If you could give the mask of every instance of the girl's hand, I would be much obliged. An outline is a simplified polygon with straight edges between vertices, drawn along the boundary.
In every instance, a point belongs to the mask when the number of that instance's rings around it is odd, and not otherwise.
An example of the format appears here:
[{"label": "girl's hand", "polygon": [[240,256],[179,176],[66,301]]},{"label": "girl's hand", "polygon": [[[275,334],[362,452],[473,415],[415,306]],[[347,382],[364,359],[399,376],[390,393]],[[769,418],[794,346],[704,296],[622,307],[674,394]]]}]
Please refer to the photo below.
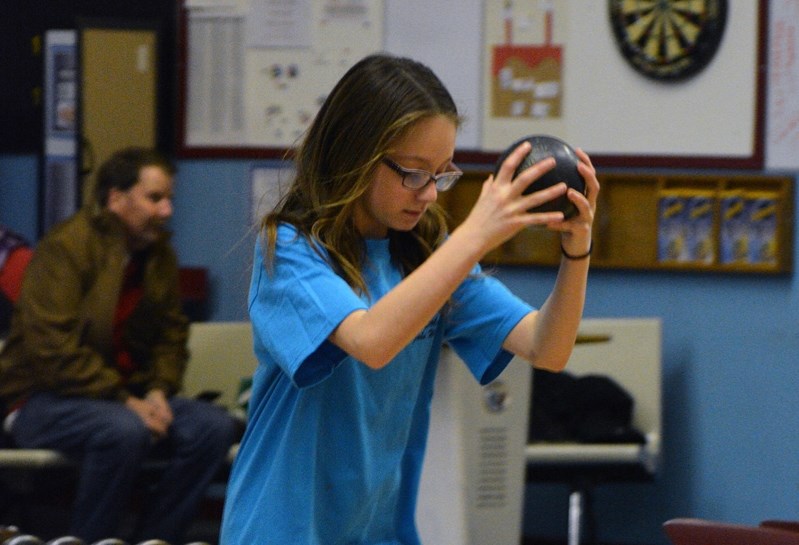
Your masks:
[{"label": "girl's hand", "polygon": [[[563,195],[567,192],[567,184],[561,183],[526,195],[522,194],[526,188],[555,166],[555,159],[547,158],[526,169],[515,178],[512,177],[518,166],[531,150],[530,142],[523,142],[505,159],[495,176],[490,176],[483,184],[481,192],[474,206],[465,220],[455,231],[465,234],[469,240],[479,245],[481,256],[510,239],[522,229],[534,225],[540,225],[559,230],[568,230],[569,221],[564,221],[563,212],[529,212],[530,209]],[[583,216],[587,205],[583,203],[574,203],[578,207],[579,215]],[[587,171],[589,175],[594,170],[591,166]],[[574,197],[570,195],[569,199],[575,202]],[[581,169],[581,174],[585,177],[585,173]]]},{"label": "girl's hand", "polygon": [[595,169],[589,157],[583,150],[579,148],[575,150],[579,158],[578,171],[585,181],[585,195],[573,189],[568,189],[567,198],[577,207],[578,213],[568,220],[555,221],[547,224],[548,229],[561,232],[562,244],[565,251],[572,255],[582,255],[590,251],[592,228],[595,214],[597,198],[600,188]]}]

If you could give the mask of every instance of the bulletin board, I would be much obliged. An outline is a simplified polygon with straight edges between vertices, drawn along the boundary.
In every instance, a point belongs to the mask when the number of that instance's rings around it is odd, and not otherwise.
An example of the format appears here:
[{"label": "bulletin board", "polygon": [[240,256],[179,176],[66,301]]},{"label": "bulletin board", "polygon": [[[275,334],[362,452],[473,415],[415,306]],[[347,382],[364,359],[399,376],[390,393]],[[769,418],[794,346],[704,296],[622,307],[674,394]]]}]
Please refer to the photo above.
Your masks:
[{"label": "bulletin board", "polygon": [[362,57],[383,49],[383,2],[374,0],[185,0],[182,14],[185,25],[185,53],[183,143],[184,150],[196,149],[203,155],[214,149],[236,155],[251,147],[282,156],[282,150],[293,146],[307,128],[330,90],[349,67]]},{"label": "bulletin board", "polygon": [[768,113],[766,132],[766,167],[773,169],[799,170],[799,92],[799,57],[796,53],[799,49],[799,0],[769,0],[769,68],[767,109]]},{"label": "bulletin board", "polygon": [[[465,120],[457,138],[456,160],[465,163],[491,163],[513,140],[531,134],[552,134],[586,150],[598,166],[706,168],[759,168],[763,167],[767,0],[746,1],[730,0],[724,37],[713,60],[701,73],[681,82],[656,82],[633,71],[619,53],[612,34],[607,1],[559,0],[285,0],[180,0],[181,48],[179,154],[190,157],[282,157],[297,141],[331,88],[348,67],[368,53],[382,51],[409,56],[430,66],[450,90]],[[505,36],[507,20],[513,21],[513,38],[524,44],[546,44],[559,50],[561,94],[556,117],[498,121],[490,116],[490,52]]]}]

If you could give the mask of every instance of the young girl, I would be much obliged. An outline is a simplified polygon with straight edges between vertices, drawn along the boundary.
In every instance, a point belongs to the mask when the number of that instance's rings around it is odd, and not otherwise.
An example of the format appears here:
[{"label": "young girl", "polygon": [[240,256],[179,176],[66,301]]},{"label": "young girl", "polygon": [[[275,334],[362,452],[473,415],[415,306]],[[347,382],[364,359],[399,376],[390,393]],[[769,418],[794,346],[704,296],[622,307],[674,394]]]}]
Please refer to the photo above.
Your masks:
[{"label": "young girl", "polygon": [[[247,427],[229,482],[221,538],[223,545],[284,544],[420,544],[413,517],[426,439],[433,384],[441,343],[449,342],[482,385],[496,378],[516,353],[542,369],[562,370],[571,352],[583,309],[591,241],[591,228],[599,186],[588,156],[579,150],[579,171],[586,181],[587,197],[561,184],[525,196],[521,192],[555,164],[553,159],[542,160],[512,180],[516,167],[531,149],[524,143],[504,162],[496,177],[489,177],[467,219],[448,236],[442,210],[435,203],[438,192],[448,190],[462,174],[452,162],[459,119],[455,104],[440,80],[425,66],[412,60],[380,54],[364,58],[347,72],[327,98],[296,155],[296,179],[274,213],[265,216],[256,249],[249,303],[259,365],[255,374]],[[517,298],[493,277],[480,274],[479,259],[524,228],[536,224],[561,232],[563,258],[553,292],[538,311]],[[566,222],[561,212],[527,213],[528,209],[566,193],[580,213]]]}]

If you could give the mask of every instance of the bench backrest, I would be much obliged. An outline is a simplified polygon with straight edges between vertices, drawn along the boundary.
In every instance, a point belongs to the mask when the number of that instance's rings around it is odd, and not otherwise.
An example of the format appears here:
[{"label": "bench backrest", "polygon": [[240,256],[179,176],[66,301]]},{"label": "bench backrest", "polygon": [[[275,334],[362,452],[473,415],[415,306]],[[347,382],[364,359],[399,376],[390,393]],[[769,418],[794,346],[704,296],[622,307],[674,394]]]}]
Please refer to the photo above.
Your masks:
[{"label": "bench backrest", "polygon": [[190,355],[188,365],[184,379],[184,394],[193,396],[203,391],[220,391],[219,403],[231,410],[235,409],[241,381],[251,377],[257,365],[257,360],[254,354],[252,330],[250,321],[240,322],[195,322],[191,324],[188,343]]},{"label": "bench backrest", "polygon": [[582,321],[579,330],[579,336],[566,370],[576,375],[595,374],[607,375],[620,384],[634,399],[633,424],[643,433],[661,435],[661,400],[661,322],[658,318],[622,319],[589,318]]}]

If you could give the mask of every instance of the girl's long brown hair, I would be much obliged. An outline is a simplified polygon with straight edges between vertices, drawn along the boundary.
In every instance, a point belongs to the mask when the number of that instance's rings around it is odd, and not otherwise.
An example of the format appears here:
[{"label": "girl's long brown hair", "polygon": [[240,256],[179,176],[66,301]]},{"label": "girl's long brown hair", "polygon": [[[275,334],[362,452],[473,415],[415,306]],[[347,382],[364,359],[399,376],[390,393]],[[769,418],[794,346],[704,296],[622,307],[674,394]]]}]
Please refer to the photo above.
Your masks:
[{"label": "girl's long brown hair", "polygon": [[[364,258],[364,241],[354,224],[354,205],[367,189],[380,162],[391,150],[391,146],[416,122],[427,117],[444,115],[458,125],[460,121],[454,101],[440,80],[427,66],[410,59],[377,53],[362,59],[347,72],[328,96],[295,154],[296,175],[289,190],[272,213],[267,214],[261,221],[267,268],[271,268],[274,260],[278,224],[285,223],[295,226],[300,235],[326,250],[332,267],[359,293],[369,294],[361,272]],[[432,204],[414,228],[408,232],[389,231],[391,256],[407,275],[422,263],[443,240],[446,235],[445,215],[440,206]]]}]

